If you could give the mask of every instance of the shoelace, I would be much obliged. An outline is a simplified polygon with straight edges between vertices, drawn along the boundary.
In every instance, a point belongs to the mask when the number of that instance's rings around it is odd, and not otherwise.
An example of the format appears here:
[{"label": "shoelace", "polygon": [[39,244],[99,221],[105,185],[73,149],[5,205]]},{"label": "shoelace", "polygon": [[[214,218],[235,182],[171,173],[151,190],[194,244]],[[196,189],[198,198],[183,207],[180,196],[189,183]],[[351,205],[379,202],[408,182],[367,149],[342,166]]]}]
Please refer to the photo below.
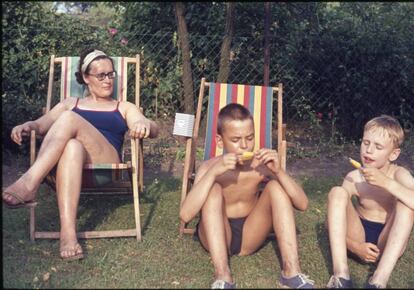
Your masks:
[{"label": "shoelace", "polygon": [[224,289],[225,283],[225,281],[221,280],[217,280],[212,284],[211,288],[214,289]]},{"label": "shoelace", "polygon": [[310,279],[309,280],[309,276],[301,273],[299,273],[298,276],[301,280],[302,284],[297,288],[299,288],[303,286],[308,283],[312,285],[314,285],[315,281]]},{"label": "shoelace", "polygon": [[342,287],[342,283],[341,283],[339,278],[335,276],[332,276],[328,282],[327,287],[330,288],[337,288]]}]

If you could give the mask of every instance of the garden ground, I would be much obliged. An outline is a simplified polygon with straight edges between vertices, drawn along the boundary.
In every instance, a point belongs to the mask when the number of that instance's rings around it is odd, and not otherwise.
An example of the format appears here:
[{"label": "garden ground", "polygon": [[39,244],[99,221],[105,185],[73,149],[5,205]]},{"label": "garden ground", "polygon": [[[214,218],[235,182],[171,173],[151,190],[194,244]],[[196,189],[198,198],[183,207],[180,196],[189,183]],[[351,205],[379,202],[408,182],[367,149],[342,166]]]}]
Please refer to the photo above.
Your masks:
[{"label": "garden ground", "polygon": [[[3,206],[2,222],[3,226],[3,286],[7,288],[208,288],[212,281],[213,269],[209,255],[189,236],[180,237],[178,233],[178,216],[183,159],[184,141],[164,129],[158,140],[145,141],[145,189],[141,197],[141,220],[143,231],[143,241],[138,243],[133,238],[80,240],[87,256],[83,261],[65,262],[58,257],[59,242],[55,240],[38,240],[33,243],[28,239],[28,210],[8,210]],[[315,280],[317,287],[325,287],[331,273],[331,265],[327,235],[324,226],[326,211],[326,194],[332,186],[340,184],[345,174],[352,169],[345,157],[349,156],[358,159],[358,145],[324,147],[320,144],[313,146],[288,133],[288,138],[296,146],[289,149],[287,169],[302,185],[310,200],[309,208],[304,213],[296,212],[296,219],[300,259],[302,270]],[[231,268],[238,287],[243,288],[276,288],[280,270],[280,254],[275,240],[269,240],[261,250],[252,256],[231,258]],[[118,226],[133,227],[133,209],[129,198],[113,198],[103,197],[98,200],[88,197],[82,197],[79,210],[79,229],[107,229]],[[405,255],[399,260],[390,280],[389,288],[413,288],[414,242],[411,236]],[[41,229],[58,229],[58,219],[55,197],[46,186],[42,185],[39,191],[39,199],[44,201],[39,207],[37,218]],[[3,158],[2,171],[3,187],[9,184],[26,170],[29,162],[25,157]],[[356,287],[362,287],[375,266],[349,259],[351,273],[355,280]],[[408,152],[404,152],[398,162],[413,171],[413,152],[410,146]],[[161,125],[162,128],[171,128],[171,123]]]}]

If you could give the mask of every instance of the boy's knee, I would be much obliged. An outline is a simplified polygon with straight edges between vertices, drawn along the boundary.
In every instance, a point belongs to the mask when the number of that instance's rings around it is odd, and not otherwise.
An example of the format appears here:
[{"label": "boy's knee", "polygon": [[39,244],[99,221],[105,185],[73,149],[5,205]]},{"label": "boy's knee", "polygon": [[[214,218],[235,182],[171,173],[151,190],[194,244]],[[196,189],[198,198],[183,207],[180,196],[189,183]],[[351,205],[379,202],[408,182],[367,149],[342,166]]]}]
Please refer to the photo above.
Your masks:
[{"label": "boy's knee", "polygon": [[270,180],[266,185],[263,191],[265,192],[269,192],[272,196],[276,196],[280,197],[287,196],[286,192],[283,190],[282,186],[278,182],[274,180]]},{"label": "boy's knee", "polygon": [[410,208],[405,204],[398,200],[397,200],[396,204],[396,208],[395,208],[397,216],[398,215],[405,215],[411,218],[412,219],[414,219],[414,210]]},{"label": "boy's knee", "polygon": [[339,186],[336,186],[332,188],[328,195],[328,201],[337,200],[346,200],[350,197],[349,196],[347,192],[343,187]]},{"label": "boy's knee", "polygon": [[218,183],[215,183],[212,187],[209,193],[205,204],[217,203],[221,203],[223,199],[222,188]]}]

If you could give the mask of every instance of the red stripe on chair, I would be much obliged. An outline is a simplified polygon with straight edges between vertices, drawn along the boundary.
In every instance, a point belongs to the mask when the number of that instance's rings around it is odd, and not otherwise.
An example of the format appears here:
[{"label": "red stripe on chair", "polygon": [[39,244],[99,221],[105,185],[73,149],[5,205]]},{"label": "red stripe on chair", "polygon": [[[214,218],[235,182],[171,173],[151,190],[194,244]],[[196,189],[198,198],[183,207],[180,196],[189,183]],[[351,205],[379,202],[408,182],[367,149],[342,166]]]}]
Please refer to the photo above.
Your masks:
[{"label": "red stripe on chair", "polygon": [[245,84],[244,93],[244,101],[243,105],[247,108],[249,109],[250,97],[250,86],[246,85]]},{"label": "red stripe on chair", "polygon": [[261,148],[265,147],[266,139],[266,122],[267,118],[266,113],[267,112],[266,107],[267,87],[262,86],[261,89],[262,89],[260,115],[260,148]]},{"label": "red stripe on chair", "polygon": [[238,86],[237,84],[233,84],[231,85],[232,89],[231,92],[232,96],[231,97],[232,103],[237,103],[237,94]]},{"label": "red stripe on chair", "polygon": [[[219,112],[220,102],[220,95],[221,87],[220,85],[216,85],[215,87],[214,102],[213,116],[214,118],[212,124],[212,128],[217,128],[217,117]],[[211,146],[210,158],[216,156],[216,145],[217,147],[216,140],[215,136],[217,132],[218,131],[214,131],[213,133],[212,131]]]}]

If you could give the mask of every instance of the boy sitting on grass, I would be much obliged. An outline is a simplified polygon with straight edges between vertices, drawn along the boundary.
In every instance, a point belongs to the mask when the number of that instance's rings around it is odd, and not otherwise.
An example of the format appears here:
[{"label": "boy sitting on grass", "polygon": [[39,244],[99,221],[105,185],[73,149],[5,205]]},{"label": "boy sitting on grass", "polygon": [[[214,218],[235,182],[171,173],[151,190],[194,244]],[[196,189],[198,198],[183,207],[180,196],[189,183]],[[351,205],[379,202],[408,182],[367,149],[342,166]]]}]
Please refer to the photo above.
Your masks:
[{"label": "boy sitting on grass", "polygon": [[[360,151],[360,156],[363,166],[348,173],[341,186],[334,187],[329,193],[328,204],[328,228],[333,264],[333,274],[328,283],[327,288],[353,288],[347,263],[347,249],[365,262],[378,263],[376,270],[366,283],[366,288],[384,288],[399,257],[403,254],[410,236],[414,219],[414,179],[408,170],[393,163],[398,157],[401,151],[400,147],[403,141],[404,133],[398,121],[390,116],[383,115],[370,120],[365,126]],[[357,197],[358,202],[354,208],[351,200],[352,195]]]},{"label": "boy sitting on grass", "polygon": [[[234,255],[244,256],[252,254],[263,244],[271,230],[275,231],[283,262],[283,268],[280,279],[281,285],[293,288],[312,288],[314,282],[301,273],[299,263],[293,207],[303,211],[307,208],[308,200],[303,190],[280,166],[277,151],[263,148],[256,151],[250,160],[244,160],[243,153],[253,151],[255,143],[255,136],[253,119],[249,111],[244,106],[237,104],[230,104],[219,110],[216,140],[218,145],[224,149],[225,154],[203,162],[198,169],[193,186],[183,203],[180,212],[180,218],[187,223],[191,221],[201,209],[201,217],[195,233],[202,245],[211,255],[215,271],[215,281],[211,288],[231,289],[236,287],[231,275],[228,260],[229,256]],[[267,179],[269,181],[259,195],[259,184]]]}]

